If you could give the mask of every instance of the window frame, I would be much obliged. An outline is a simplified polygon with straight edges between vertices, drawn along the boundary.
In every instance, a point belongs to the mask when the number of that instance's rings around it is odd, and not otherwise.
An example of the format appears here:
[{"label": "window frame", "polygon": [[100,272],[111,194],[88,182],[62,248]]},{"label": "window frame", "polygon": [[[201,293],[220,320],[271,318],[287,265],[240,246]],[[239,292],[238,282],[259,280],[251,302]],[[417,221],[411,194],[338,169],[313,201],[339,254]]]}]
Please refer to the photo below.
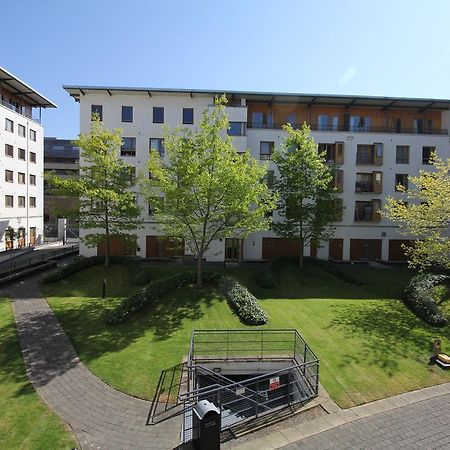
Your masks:
[{"label": "window frame", "polygon": [[[26,197],[24,196],[18,196],[18,208],[25,208],[26,206]],[[21,204],[21,199],[23,200],[23,204]]]},{"label": "window frame", "polygon": [[[396,164],[409,164],[410,148],[410,146],[408,145],[396,145]],[[406,149],[406,158],[403,158],[399,158],[399,157],[398,153],[401,148],[403,153],[402,155],[403,157],[405,152],[404,152]],[[405,159],[406,159],[406,163],[405,160]]]},{"label": "window frame", "polygon": [[[182,123],[185,124],[194,124],[194,108],[183,108],[182,117]],[[190,117],[185,115],[189,112],[191,113],[191,115]],[[190,118],[190,122],[189,120],[186,120]]]},{"label": "window frame", "polygon": [[[234,121],[230,121],[229,123],[229,127],[227,131],[227,134],[230,136],[245,136],[246,134],[246,123],[244,122]],[[232,129],[232,124],[234,125],[238,125],[239,127],[239,129],[237,133],[231,132],[233,128]]]},{"label": "window frame", "polygon": [[[7,131],[13,133],[14,131],[14,121],[8,118],[5,118],[5,131]],[[8,126],[10,123],[10,129]]]},{"label": "window frame", "polygon": [[[436,147],[434,146],[422,146],[422,165],[431,165],[431,160],[430,160],[432,152],[436,153]],[[424,155],[425,149],[427,149],[429,150],[429,154],[427,158],[425,160]]]},{"label": "window frame", "polygon": [[[149,151],[153,149],[154,150],[158,152],[161,158],[164,158],[165,155],[164,138],[149,138]],[[157,141],[158,143],[157,147],[152,146],[152,141]]]},{"label": "window frame", "polygon": [[31,152],[30,150],[29,155],[29,162],[35,164],[36,164],[36,156],[37,156],[35,152]]},{"label": "window frame", "polygon": [[[5,208],[14,208],[14,196],[12,195],[6,194],[4,199],[5,203]],[[7,199],[10,199],[11,201],[9,205]]]},{"label": "window frame", "polygon": [[[136,137],[122,137],[123,142],[120,149],[120,156],[123,157],[135,157],[136,155]],[[125,142],[130,142],[131,145],[130,148],[125,148]],[[126,139],[127,141],[124,140]]]},{"label": "window frame", "polygon": [[12,170],[6,169],[5,170],[5,182],[10,183],[14,183],[14,172]]},{"label": "window frame", "polygon": [[[14,146],[9,144],[5,144],[5,156],[7,157],[14,158]],[[11,153],[7,152],[10,150],[11,150]]]},{"label": "window frame", "polygon": [[[26,137],[26,127],[24,125],[20,124],[18,124],[18,135],[21,137]],[[21,133],[21,130],[23,130],[23,133]]]},{"label": "window frame", "polygon": [[[17,175],[17,180],[18,184],[26,184],[26,174],[23,172],[18,172]],[[22,178],[22,182],[21,180]]]},{"label": "window frame", "polygon": [[34,196],[30,196],[29,199],[29,208],[36,208],[37,201],[36,203],[36,197]]},{"label": "window frame", "polygon": [[133,117],[134,115],[133,106],[122,106],[121,119],[122,123],[133,123]]},{"label": "window frame", "polygon": [[91,107],[91,121],[92,119],[94,114],[98,114],[99,118],[102,123],[103,119],[103,105],[96,105],[92,104]]},{"label": "window frame", "polygon": [[36,175],[34,174],[29,174],[29,182],[30,186],[36,186]]},{"label": "window frame", "polygon": [[30,134],[30,140],[34,142],[38,141],[37,140],[37,135],[36,131],[30,128],[29,132]]},{"label": "window frame", "polygon": [[[274,152],[274,141],[260,141],[260,160],[271,160],[273,152]],[[269,153],[262,153],[263,144],[269,144]]]},{"label": "window frame", "polygon": [[[164,124],[165,114],[165,112],[164,107],[160,107],[154,106],[153,109],[153,113],[152,117],[153,119],[153,123],[160,124]],[[162,114],[162,118],[158,119],[157,120],[157,116],[160,112]]]},{"label": "window frame", "polygon": [[[18,159],[24,161],[26,161],[26,150],[21,148],[18,148]],[[21,154],[23,154],[23,157],[21,157]]]}]

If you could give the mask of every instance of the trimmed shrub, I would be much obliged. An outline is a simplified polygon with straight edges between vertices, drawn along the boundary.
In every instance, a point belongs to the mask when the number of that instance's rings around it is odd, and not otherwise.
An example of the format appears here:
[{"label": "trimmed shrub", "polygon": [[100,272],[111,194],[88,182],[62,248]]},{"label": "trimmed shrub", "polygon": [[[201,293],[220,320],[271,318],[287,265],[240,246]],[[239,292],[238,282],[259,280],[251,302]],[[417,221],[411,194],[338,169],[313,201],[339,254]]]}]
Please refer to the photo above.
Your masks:
[{"label": "trimmed shrub", "polygon": [[66,265],[58,267],[57,269],[49,273],[42,281],[44,283],[53,283],[64,279],[73,274],[81,271],[87,268],[95,265],[100,264],[104,261],[104,257],[95,256],[93,257],[76,259]]},{"label": "trimmed shrub", "polygon": [[443,316],[441,311],[435,301],[433,293],[433,288],[437,285],[442,284],[446,284],[450,281],[450,276],[425,273],[427,274],[420,274],[412,278],[405,291],[404,304],[417,316],[427,323],[433,326],[440,327],[444,326],[448,324],[448,320]]},{"label": "trimmed shrub", "polygon": [[299,258],[297,257],[277,257],[272,259],[270,263],[269,268],[275,272],[277,272],[289,266],[297,266],[298,268],[299,262]]},{"label": "trimmed shrub", "polygon": [[[179,288],[195,282],[197,277],[196,273],[192,271],[184,271],[168,277],[155,281],[140,289],[132,295],[123,300],[117,307],[107,313],[106,318],[106,323],[113,326],[123,323],[129,320],[132,316],[145,307],[152,305],[160,298],[166,294]],[[221,275],[214,272],[204,273],[203,282],[216,282],[220,279]]]},{"label": "trimmed shrub", "polygon": [[223,277],[220,283],[220,287],[229,304],[241,321],[243,323],[247,325],[262,325],[268,322],[268,315],[261,307],[257,298],[235,280],[228,277]]},{"label": "trimmed shrub", "polygon": [[260,287],[268,289],[272,289],[277,287],[278,283],[277,277],[275,273],[271,270],[268,267],[264,270],[258,271],[255,277],[255,280]]}]

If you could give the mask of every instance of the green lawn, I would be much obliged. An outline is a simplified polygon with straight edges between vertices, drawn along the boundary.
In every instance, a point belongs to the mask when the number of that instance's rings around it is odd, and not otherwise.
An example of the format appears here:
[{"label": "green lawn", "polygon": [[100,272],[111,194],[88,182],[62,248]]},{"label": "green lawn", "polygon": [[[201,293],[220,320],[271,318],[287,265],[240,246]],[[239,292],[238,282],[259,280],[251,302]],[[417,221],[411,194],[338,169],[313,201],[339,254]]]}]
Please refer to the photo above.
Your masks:
[{"label": "green lawn", "polygon": [[5,449],[30,449],[35,450],[40,449],[44,450],[55,449],[71,449],[77,446],[76,440],[62,421],[56,417],[40,399],[34,389],[28,381],[17,336],[15,324],[9,300],[0,298],[0,434],[0,448]]},{"label": "green lawn", "polygon": [[[442,337],[444,349],[450,350],[450,327],[439,330],[426,326],[408,311],[399,300],[411,274],[406,270],[351,269],[366,282],[363,286],[350,285],[316,267],[307,267],[301,271],[293,267],[284,270],[280,276],[280,287],[274,290],[261,289],[254,281],[254,271],[249,269],[228,269],[229,273],[239,278],[255,293],[270,316],[269,328],[297,328],[321,359],[321,381],[334,400],[345,407],[434,384],[450,381],[450,374],[434,366],[427,366],[433,338]],[[166,297],[159,305],[144,312],[132,322],[113,328],[107,327],[102,320],[105,310],[115,304],[130,290],[127,271],[116,265],[107,270],[98,265],[59,283],[43,286],[47,298],[82,359],[94,373],[118,389],[142,397],[151,398],[161,370],[179,362],[186,353],[192,329],[225,328],[243,328],[226,303],[213,289],[198,290],[188,287]],[[102,278],[107,278],[109,299],[103,300],[99,298]],[[175,269],[154,268],[155,278]]]}]

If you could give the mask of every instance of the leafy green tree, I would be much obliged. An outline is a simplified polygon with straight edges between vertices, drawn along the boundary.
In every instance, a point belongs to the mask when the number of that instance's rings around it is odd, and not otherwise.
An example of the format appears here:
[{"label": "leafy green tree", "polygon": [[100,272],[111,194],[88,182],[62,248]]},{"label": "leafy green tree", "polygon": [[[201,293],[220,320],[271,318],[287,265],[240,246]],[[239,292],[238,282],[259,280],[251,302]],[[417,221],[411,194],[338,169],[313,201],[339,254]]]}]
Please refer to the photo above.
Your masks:
[{"label": "leafy green tree", "polygon": [[59,177],[53,173],[47,176],[48,181],[62,194],[79,197],[79,228],[89,231],[82,239],[88,247],[95,247],[101,244],[105,244],[105,266],[109,267],[111,236],[121,235],[131,240],[136,237],[128,232],[138,229],[140,222],[140,211],[137,205],[134,193],[129,190],[133,183],[133,168],[125,163],[119,156],[122,143],[121,130],[109,130],[103,126],[98,117],[93,117],[91,130],[88,134],[83,134],[73,143],[81,148],[81,157],[84,163],[80,167],[80,177],[75,179],[66,179]]},{"label": "leafy green tree", "polygon": [[415,237],[414,243],[410,246],[402,245],[410,266],[423,269],[435,264],[450,268],[450,239],[449,235],[450,215],[450,159],[445,161],[434,155],[431,161],[433,171],[421,170],[418,176],[408,176],[408,183],[414,186],[408,189],[398,184],[397,189],[405,194],[401,200],[388,197],[384,210],[380,212],[386,217],[398,224],[400,233]]},{"label": "leafy green tree", "polygon": [[282,126],[287,135],[278,150],[274,152],[273,159],[277,166],[279,173],[275,180],[274,186],[279,196],[278,206],[278,214],[281,220],[274,220],[272,224],[273,231],[279,236],[298,240],[300,245],[299,266],[303,266],[304,249],[306,245],[329,239],[333,235],[334,229],[332,223],[338,213],[337,204],[334,200],[334,189],[333,184],[334,168],[326,165],[324,155],[319,153],[317,145],[311,135],[309,127],[305,122],[300,129],[295,129],[289,124]]},{"label": "leafy green tree", "polygon": [[229,237],[244,237],[252,232],[268,228],[268,220],[264,215],[274,207],[274,199],[264,180],[268,168],[249,156],[248,152],[238,154],[228,134],[229,122],[225,109],[226,98],[222,97],[215,102],[214,108],[205,110],[198,130],[194,131],[179,128],[165,137],[165,148],[168,159],[168,165],[163,163],[158,153],[152,150],[149,162],[150,179],[146,181],[147,187],[146,192],[150,203],[157,197],[163,195],[164,201],[153,202],[152,206],[161,229],[165,235],[183,243],[197,259],[197,285],[200,286],[202,281],[202,261],[213,240],[222,239]]}]

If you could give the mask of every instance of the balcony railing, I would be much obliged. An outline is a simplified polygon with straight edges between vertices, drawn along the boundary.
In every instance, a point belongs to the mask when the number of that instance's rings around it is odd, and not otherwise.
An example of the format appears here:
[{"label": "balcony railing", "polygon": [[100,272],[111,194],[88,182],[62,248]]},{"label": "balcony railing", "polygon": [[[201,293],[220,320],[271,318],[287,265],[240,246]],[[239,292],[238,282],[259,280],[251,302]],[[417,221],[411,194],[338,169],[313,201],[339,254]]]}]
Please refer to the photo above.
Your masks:
[{"label": "balcony railing", "polygon": [[7,102],[3,100],[0,100],[0,104],[13,111],[39,124],[42,123],[40,119],[32,115],[32,113],[28,112],[25,107],[18,107]]},{"label": "balcony railing", "polygon": [[[448,129],[428,128],[404,128],[388,127],[360,126],[329,125],[315,124],[311,123],[310,126],[311,130],[316,131],[354,132],[375,133],[409,134],[419,134],[442,135],[448,135]],[[281,129],[284,123],[257,123],[247,122],[247,128],[252,129]],[[300,128],[302,124],[290,124],[295,128]]]}]

